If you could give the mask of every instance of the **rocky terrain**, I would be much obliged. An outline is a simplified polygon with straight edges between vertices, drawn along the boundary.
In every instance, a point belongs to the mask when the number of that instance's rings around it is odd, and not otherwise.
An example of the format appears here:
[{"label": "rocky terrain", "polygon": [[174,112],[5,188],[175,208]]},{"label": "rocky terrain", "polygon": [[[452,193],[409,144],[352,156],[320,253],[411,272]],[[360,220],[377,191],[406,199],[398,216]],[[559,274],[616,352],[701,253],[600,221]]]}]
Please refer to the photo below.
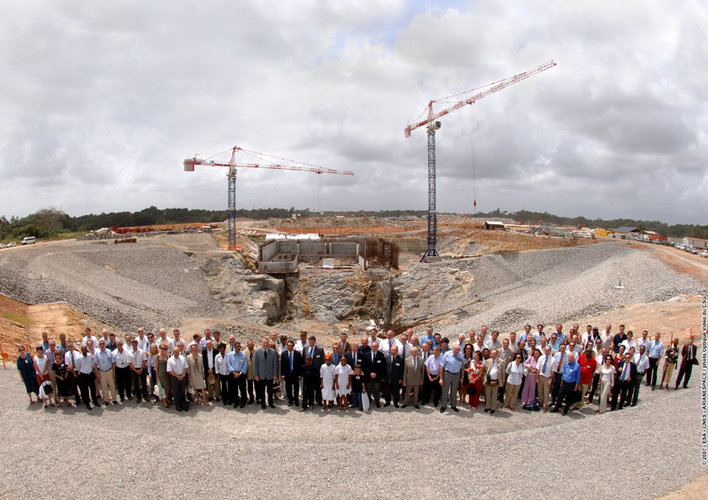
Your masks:
[{"label": "rocky terrain", "polygon": [[59,242],[0,252],[0,293],[31,304],[64,301],[117,330],[131,331],[141,325],[151,329],[203,322],[203,327],[220,325],[227,331],[243,331],[243,327],[227,326],[234,321],[255,325],[276,325],[285,330],[294,329],[304,319],[331,329],[345,323],[359,330],[372,318],[401,328],[432,322],[440,332],[452,335],[485,324],[502,331],[519,328],[525,323],[552,323],[613,309],[621,305],[665,300],[678,295],[695,295],[706,292],[706,282],[691,275],[677,273],[648,252],[616,244],[601,244],[500,254],[461,259],[445,259],[437,263],[410,263],[405,271],[386,277],[369,278],[363,271],[305,269],[296,277],[280,279],[254,272],[253,262],[243,255],[220,251],[209,234],[180,234],[138,239],[138,244],[114,244],[110,242]]}]

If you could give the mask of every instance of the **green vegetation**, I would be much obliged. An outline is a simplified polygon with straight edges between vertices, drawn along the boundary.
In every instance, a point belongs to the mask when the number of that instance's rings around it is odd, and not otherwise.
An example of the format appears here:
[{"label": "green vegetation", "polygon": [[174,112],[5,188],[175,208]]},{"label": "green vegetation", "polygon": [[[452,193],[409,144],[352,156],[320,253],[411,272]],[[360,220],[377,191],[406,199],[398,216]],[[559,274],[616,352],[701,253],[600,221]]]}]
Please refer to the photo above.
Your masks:
[{"label": "green vegetation", "polygon": [[1,313],[1,316],[14,322],[22,325],[26,327],[31,326],[32,322],[29,318],[21,314],[7,311]]},{"label": "green vegetation", "polygon": [[[62,239],[71,238],[104,227],[147,226],[161,224],[222,222],[227,218],[226,210],[212,210],[177,208],[160,209],[152,206],[137,212],[117,212],[85,215],[74,217],[53,208],[46,208],[23,218],[12,217],[9,221],[4,216],[0,217],[0,241],[19,240],[26,236],[34,236],[38,238]],[[545,225],[579,226],[613,228],[624,226],[633,226],[655,231],[661,235],[677,237],[687,236],[708,239],[708,225],[693,225],[685,224],[669,225],[663,222],[626,219],[605,220],[601,219],[588,219],[584,217],[564,217],[551,214],[523,210],[515,212],[496,210],[486,213],[479,213],[475,216],[482,218],[509,218],[528,224],[535,224],[540,220]],[[240,209],[235,213],[238,218],[265,219],[271,218],[290,219],[293,213],[303,217],[318,216],[307,209],[291,209],[280,208]],[[366,210],[367,215],[371,217],[400,217],[409,216],[426,217],[427,210],[390,210],[372,211]],[[324,212],[328,216],[361,216],[358,212]]]}]

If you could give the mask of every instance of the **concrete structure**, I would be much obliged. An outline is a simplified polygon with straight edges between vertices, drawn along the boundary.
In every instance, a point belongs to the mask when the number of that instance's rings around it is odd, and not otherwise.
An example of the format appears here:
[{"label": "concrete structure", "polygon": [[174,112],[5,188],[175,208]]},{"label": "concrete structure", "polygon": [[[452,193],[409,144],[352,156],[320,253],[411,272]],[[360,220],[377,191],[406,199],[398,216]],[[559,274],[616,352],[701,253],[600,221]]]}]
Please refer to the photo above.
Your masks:
[{"label": "concrete structure", "polygon": [[284,274],[297,273],[299,263],[321,264],[323,259],[327,259],[327,267],[331,268],[340,265],[360,265],[360,246],[357,242],[343,241],[329,242],[318,240],[295,241],[291,240],[270,241],[259,248],[259,272],[271,274]]}]

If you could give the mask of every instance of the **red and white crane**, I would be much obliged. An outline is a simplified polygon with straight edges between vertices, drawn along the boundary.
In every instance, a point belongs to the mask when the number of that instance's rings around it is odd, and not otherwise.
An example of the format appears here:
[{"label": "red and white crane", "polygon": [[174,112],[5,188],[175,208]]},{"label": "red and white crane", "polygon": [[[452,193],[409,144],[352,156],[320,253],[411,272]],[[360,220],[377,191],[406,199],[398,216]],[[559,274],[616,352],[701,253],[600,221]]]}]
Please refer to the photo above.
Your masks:
[{"label": "red and white crane", "polygon": [[[420,261],[425,261],[427,257],[433,257],[438,255],[436,250],[437,228],[436,193],[436,167],[435,144],[435,131],[441,128],[441,124],[438,119],[450,113],[467,105],[473,104],[480,99],[485,97],[555,66],[556,62],[552,60],[531,70],[486,85],[486,89],[475,94],[470,97],[460,101],[449,107],[437,112],[433,112],[433,104],[437,102],[460,96],[472,92],[477,89],[464,92],[442,99],[430,101],[427,106],[428,115],[426,119],[407,125],[404,130],[405,137],[410,137],[412,131],[423,126],[427,126],[428,144],[428,221],[427,250]],[[476,199],[474,202],[476,207]]]},{"label": "red and white crane", "polygon": [[236,152],[242,152],[259,158],[267,162],[263,157],[269,157],[283,161],[297,163],[296,161],[247,150],[235,145],[231,150],[231,159],[227,162],[219,162],[212,160],[199,159],[196,157],[185,159],[183,163],[184,171],[193,172],[196,166],[225,167],[230,169],[227,174],[228,184],[228,207],[227,211],[228,229],[228,248],[233,251],[236,247],[236,184],[237,168],[250,168],[274,170],[308,172],[318,174],[328,174],[355,175],[350,171],[342,171],[326,168],[311,164],[300,162],[300,165],[286,165],[274,163],[236,163]]}]

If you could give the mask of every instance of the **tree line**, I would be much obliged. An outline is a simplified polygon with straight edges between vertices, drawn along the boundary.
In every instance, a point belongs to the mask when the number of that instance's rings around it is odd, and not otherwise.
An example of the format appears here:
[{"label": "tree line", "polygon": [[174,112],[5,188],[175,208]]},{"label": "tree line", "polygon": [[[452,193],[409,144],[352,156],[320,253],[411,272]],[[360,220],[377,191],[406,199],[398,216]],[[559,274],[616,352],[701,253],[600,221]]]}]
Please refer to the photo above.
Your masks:
[{"label": "tree line", "polygon": [[[55,208],[45,208],[22,218],[0,216],[0,240],[21,238],[25,236],[34,236],[38,238],[48,238],[64,232],[86,232],[104,227],[147,226],[161,224],[223,222],[227,217],[226,210],[213,210],[178,208],[159,209],[155,205],[136,212],[126,211],[84,215],[73,217]],[[631,226],[654,231],[664,236],[683,237],[687,236],[708,239],[708,225],[697,225],[683,224],[669,225],[663,222],[628,219],[588,219],[584,217],[565,217],[543,212],[533,212],[525,210],[510,212],[497,209],[491,212],[475,214],[480,218],[508,218],[527,224],[537,224],[540,220],[543,225],[552,225],[615,228],[622,226]],[[276,218],[290,218],[294,213],[301,217],[312,217],[318,215],[308,209],[284,208],[239,209],[236,213],[237,218],[263,219]],[[426,217],[427,210],[386,210],[372,211],[366,210],[368,217],[402,217],[407,216]],[[325,212],[325,215],[362,216],[358,212]]]}]

